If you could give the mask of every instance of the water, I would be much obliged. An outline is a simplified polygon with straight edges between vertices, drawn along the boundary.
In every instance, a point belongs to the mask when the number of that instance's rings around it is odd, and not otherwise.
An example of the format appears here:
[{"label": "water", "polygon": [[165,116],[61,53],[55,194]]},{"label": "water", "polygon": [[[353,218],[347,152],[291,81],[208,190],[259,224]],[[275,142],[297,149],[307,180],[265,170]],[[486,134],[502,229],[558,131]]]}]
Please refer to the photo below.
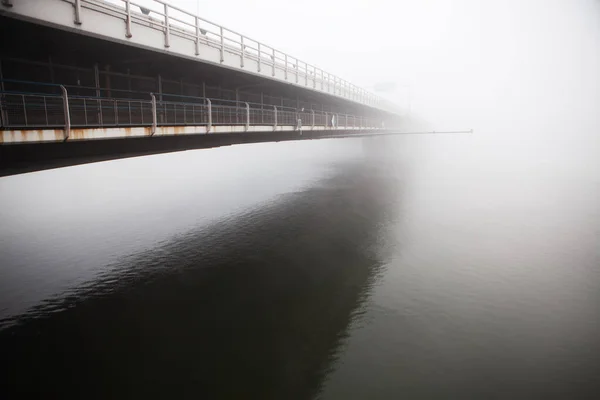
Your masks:
[{"label": "water", "polygon": [[452,136],[330,140],[238,146],[101,163],[0,179],[2,203],[0,241],[0,351],[2,355],[1,397],[21,397],[28,392],[50,397],[105,398],[258,398],[262,399],[519,398],[593,398],[599,389],[600,353],[600,171],[593,158],[562,159],[547,148],[543,157],[520,157],[479,140],[477,134]]}]

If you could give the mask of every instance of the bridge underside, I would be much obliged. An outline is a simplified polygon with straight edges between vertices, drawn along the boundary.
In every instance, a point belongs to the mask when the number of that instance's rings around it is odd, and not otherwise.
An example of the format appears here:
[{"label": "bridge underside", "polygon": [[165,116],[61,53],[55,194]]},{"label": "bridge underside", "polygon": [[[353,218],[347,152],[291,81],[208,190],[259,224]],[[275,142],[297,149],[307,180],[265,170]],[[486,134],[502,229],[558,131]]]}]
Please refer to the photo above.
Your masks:
[{"label": "bridge underside", "polygon": [[256,142],[313,139],[334,134],[365,133],[393,126],[397,119],[395,115],[339,97],[213,65],[7,17],[0,16],[0,112],[1,121],[0,142],[0,175],[125,157]]},{"label": "bridge underside", "polygon": [[251,143],[320,139],[324,137],[346,136],[370,133],[382,133],[382,130],[372,131],[364,130],[360,134],[355,131],[335,131],[275,132],[233,133],[227,134],[166,136],[125,139],[115,139],[91,141],[73,141],[49,143],[34,143],[0,146],[0,176],[4,176],[55,168],[109,160],[164,153]]}]

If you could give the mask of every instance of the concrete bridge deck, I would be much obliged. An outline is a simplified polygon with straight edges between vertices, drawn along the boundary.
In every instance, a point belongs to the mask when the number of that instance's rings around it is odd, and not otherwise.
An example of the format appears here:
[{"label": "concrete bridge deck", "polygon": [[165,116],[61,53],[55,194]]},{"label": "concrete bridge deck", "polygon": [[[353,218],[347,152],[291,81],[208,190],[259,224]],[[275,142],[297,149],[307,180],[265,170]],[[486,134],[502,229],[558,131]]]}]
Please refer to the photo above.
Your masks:
[{"label": "concrete bridge deck", "polygon": [[398,124],[399,113],[388,103],[350,83],[247,37],[157,0],[153,2],[159,9],[143,10],[134,2],[115,0],[3,0],[0,6],[0,36],[6,39],[0,42],[0,175],[123,157],[254,142],[315,139],[329,136],[381,132]]}]

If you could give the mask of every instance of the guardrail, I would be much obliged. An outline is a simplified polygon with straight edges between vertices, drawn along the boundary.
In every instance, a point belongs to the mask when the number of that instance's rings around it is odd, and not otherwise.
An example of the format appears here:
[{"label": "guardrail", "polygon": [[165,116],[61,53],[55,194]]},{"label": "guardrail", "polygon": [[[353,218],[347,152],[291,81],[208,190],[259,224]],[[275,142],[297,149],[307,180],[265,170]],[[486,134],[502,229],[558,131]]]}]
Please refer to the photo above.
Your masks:
[{"label": "guardrail", "polygon": [[135,34],[136,26],[142,26],[162,32],[164,39],[164,48],[170,48],[173,37],[188,39],[194,43],[195,55],[200,55],[202,44],[218,50],[221,64],[225,59],[225,53],[235,54],[240,60],[240,68],[244,68],[247,60],[254,60],[257,65],[257,72],[275,76],[277,71],[283,72],[286,81],[324,91],[356,102],[375,107],[393,109],[392,105],[387,101],[343,79],[288,54],[221,25],[214,23],[195,14],[161,0],[148,0],[143,4],[129,0],[64,0],[73,4],[75,12],[74,22],[78,25],[82,25],[81,12],[82,7],[92,8],[123,19],[124,23],[124,37],[131,38]]},{"label": "guardrail", "polygon": [[0,92],[0,126],[4,129],[21,129],[64,128],[66,139],[71,128],[151,126],[153,134],[157,126],[206,126],[209,133],[212,126],[221,125],[238,125],[245,126],[247,131],[251,125],[268,126],[275,130],[280,126],[292,126],[296,129],[313,129],[317,127],[324,128],[373,129],[381,126],[381,121],[369,117],[319,111],[281,107],[246,102],[242,103],[229,100],[173,95],[167,95],[172,99],[180,98],[180,101],[157,100],[153,93],[147,93],[147,100],[124,98],[112,98],[89,96],[69,95],[65,86],[53,86],[60,90],[60,94],[17,92]]}]

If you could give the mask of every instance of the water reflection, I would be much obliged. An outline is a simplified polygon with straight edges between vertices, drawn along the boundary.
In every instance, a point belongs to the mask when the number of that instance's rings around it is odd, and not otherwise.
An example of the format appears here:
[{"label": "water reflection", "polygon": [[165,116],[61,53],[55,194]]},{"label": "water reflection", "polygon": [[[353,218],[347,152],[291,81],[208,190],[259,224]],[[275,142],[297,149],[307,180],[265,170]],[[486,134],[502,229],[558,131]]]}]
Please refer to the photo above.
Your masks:
[{"label": "water reflection", "polygon": [[4,364],[12,367],[2,374],[2,387],[13,393],[37,392],[45,396],[110,397],[181,397],[186,396],[264,398],[308,398],[317,393],[352,319],[361,313],[361,306],[383,261],[381,248],[385,246],[385,226],[392,218],[397,195],[385,168],[361,163],[340,167],[328,178],[308,190],[282,196],[275,201],[175,238],[165,245],[124,259],[101,276],[33,309],[13,326],[0,332],[0,345]]}]

